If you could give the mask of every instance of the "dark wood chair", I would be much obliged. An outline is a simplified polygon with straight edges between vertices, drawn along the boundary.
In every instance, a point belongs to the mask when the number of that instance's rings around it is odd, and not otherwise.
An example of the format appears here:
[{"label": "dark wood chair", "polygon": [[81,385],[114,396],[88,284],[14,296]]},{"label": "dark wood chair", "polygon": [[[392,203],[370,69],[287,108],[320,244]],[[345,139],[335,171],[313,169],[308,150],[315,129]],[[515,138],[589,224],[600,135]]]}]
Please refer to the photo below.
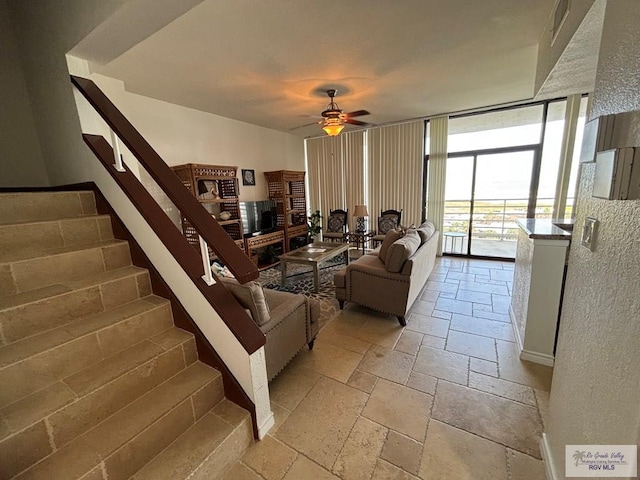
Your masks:
[{"label": "dark wood chair", "polygon": [[334,242],[344,242],[347,226],[348,210],[335,209],[337,210],[330,210],[330,214],[327,220],[327,227],[323,234],[323,240]]},{"label": "dark wood chair", "polygon": [[401,222],[402,210],[399,211],[391,209],[382,211],[378,218],[378,222],[376,234],[372,239],[374,249],[378,244],[382,243],[387,233],[387,232],[400,226]]}]

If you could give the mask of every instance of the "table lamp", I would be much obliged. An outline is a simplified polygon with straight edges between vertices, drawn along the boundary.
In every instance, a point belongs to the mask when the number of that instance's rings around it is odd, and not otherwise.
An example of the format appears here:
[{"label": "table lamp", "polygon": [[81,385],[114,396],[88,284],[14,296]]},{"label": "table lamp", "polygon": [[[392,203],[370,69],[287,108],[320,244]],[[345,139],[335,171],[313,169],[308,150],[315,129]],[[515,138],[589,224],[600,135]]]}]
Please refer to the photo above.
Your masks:
[{"label": "table lamp", "polygon": [[366,205],[355,205],[354,215],[356,218],[356,232],[360,233],[365,232],[365,217],[368,217],[368,214]]}]

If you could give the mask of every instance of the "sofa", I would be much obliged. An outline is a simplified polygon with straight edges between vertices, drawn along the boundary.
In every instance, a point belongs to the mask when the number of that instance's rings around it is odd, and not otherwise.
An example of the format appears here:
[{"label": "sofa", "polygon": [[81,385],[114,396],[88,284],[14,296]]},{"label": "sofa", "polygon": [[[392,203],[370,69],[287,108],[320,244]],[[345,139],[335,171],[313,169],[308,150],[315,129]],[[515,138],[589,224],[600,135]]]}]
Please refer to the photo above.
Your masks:
[{"label": "sofa", "polygon": [[409,228],[404,232],[393,230],[387,233],[380,247],[362,256],[335,274],[334,279],[337,299],[342,309],[345,302],[352,302],[380,312],[396,316],[401,326],[406,326],[406,315],[416,299],[434,268],[439,235],[432,223],[427,221],[417,228]]},{"label": "sofa", "polygon": [[254,281],[240,284],[233,278],[219,277],[234,296],[257,324],[266,337],[265,354],[268,381],[273,380],[278,374],[296,355],[306,344],[311,350],[318,331],[318,321],[320,314],[320,306],[318,301],[303,295],[284,292],[268,289],[263,289],[260,283]]}]

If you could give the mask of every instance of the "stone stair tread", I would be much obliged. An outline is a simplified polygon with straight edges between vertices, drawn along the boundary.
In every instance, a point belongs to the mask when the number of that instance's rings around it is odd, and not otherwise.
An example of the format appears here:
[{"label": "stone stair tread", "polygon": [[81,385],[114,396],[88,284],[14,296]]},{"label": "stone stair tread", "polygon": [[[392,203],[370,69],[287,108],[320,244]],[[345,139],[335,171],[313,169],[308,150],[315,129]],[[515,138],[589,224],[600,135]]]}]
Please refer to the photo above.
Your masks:
[{"label": "stone stair tread", "polygon": [[168,304],[168,300],[159,297],[149,296],[88,317],[80,318],[75,321],[50,330],[45,331],[7,345],[0,347],[0,369],[19,361],[38,354],[84,335],[91,333],[131,317]]},{"label": "stone stair tread", "polygon": [[93,192],[88,190],[84,191],[31,192],[0,193],[0,225],[13,224],[21,221],[52,220],[61,218],[78,217],[96,213],[96,207]]},{"label": "stone stair tread", "polygon": [[[231,402],[225,399],[204,416],[168,447],[132,477],[131,480],[163,480],[186,479],[190,477],[207,458],[213,455],[215,451],[232,432],[244,421],[250,421],[249,413]],[[226,416],[223,412],[233,410],[232,416]]]},{"label": "stone stair tread", "polygon": [[118,280],[130,276],[148,272],[143,268],[131,265],[124,267],[104,272],[88,275],[80,279],[62,281],[56,284],[26,292],[17,293],[0,298],[0,313],[4,310],[17,307],[36,302],[76,290],[79,290]]},{"label": "stone stair tread", "polygon": [[109,246],[127,244],[126,240],[114,239],[102,240],[104,241],[86,243],[82,244],[52,248],[44,250],[39,249],[22,251],[15,254],[11,252],[2,254],[0,252],[0,264],[8,264],[20,262],[36,260],[58,255],[61,255]]},{"label": "stone stair tread", "polygon": [[180,405],[192,395],[219,377],[221,373],[199,362],[196,362],[109,417],[93,428],[56,451],[16,477],[21,480],[47,478],[51,480],[77,478],[90,471],[101,462],[151,426],[169,412]]}]

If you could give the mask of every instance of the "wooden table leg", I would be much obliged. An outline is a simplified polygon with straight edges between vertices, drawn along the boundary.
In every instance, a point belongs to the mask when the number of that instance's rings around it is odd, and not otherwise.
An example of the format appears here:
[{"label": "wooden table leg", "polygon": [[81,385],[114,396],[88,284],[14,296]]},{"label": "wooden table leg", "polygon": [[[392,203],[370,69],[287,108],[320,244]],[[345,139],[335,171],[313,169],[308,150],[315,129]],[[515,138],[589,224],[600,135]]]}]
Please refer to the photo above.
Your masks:
[{"label": "wooden table leg", "polygon": [[281,286],[283,286],[283,288],[286,284],[286,277],[287,263],[285,260],[281,260]]},{"label": "wooden table leg", "polygon": [[318,263],[314,263],[313,265],[314,279],[314,292],[317,293],[319,292],[319,274]]}]

